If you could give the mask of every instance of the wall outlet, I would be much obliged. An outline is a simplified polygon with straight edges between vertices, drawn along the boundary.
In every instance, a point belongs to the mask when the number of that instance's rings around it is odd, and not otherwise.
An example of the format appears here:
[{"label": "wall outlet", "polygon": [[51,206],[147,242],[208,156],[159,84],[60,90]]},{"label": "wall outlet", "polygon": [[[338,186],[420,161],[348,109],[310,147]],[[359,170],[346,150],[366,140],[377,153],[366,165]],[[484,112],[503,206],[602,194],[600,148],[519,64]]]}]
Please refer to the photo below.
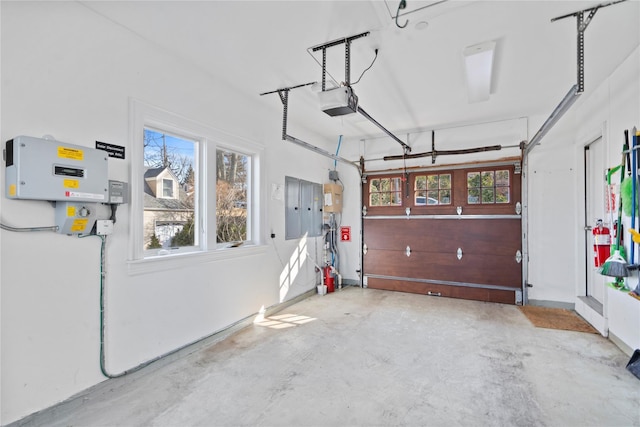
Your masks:
[{"label": "wall outlet", "polygon": [[113,233],[114,226],[114,222],[111,220],[97,220],[96,223],[96,234],[99,235],[109,235]]}]

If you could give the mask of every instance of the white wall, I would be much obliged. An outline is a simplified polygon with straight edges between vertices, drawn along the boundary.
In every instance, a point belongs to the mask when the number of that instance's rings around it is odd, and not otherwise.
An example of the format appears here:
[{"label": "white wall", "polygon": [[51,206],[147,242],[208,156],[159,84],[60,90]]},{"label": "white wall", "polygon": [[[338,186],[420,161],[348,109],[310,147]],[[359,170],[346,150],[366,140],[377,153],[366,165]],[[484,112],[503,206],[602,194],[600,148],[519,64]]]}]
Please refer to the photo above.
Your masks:
[{"label": "white wall", "polygon": [[[533,285],[529,292],[529,299],[575,303],[577,295],[584,295],[585,279],[584,238],[584,170],[583,159],[584,145],[601,135],[606,146],[605,164],[611,168],[619,164],[623,139],[623,131],[640,125],[640,47],[636,47],[629,57],[597,88],[588,89],[573,108],[531,153],[528,160],[529,220],[529,280]],[[630,348],[640,348],[640,302],[619,291],[607,289],[603,310],[608,326],[608,330]],[[634,288],[638,279],[636,274],[626,281]],[[630,219],[623,216],[623,223],[626,230],[630,225]],[[625,233],[627,253],[629,249],[630,234]]]},{"label": "white wall", "polygon": [[[213,128],[217,128],[264,146],[263,206],[267,206],[260,247],[236,252],[242,255],[207,263],[196,262],[179,269],[131,274],[127,258],[129,233],[129,207],[124,204],[118,211],[115,233],[108,238],[106,272],[107,368],[115,374],[208,335],[260,310],[314,288],[317,275],[309,262],[302,262],[296,280],[283,292],[281,288],[281,271],[287,267],[299,241],[284,241],[284,205],[270,197],[271,183],[284,184],[285,174],[323,184],[333,162],[280,140],[281,116],[251,99],[239,95],[213,77],[74,2],[2,2],[2,107],[1,136],[3,142],[19,134],[40,137],[47,134],[68,143],[93,147],[96,140],[126,146],[127,160],[109,159],[109,178],[129,182],[130,151],[141,148],[128,139],[130,97]],[[92,238],[79,239],[53,233],[2,233],[1,306],[1,404],[0,424],[6,424],[61,401],[105,379],[99,369],[99,309],[100,239]],[[54,210],[48,202],[10,200],[2,198],[2,222],[17,227],[54,225]],[[310,254],[321,256],[321,238],[308,241]],[[342,172],[343,180],[352,181],[356,170]],[[352,265],[348,277],[357,279]]]},{"label": "white wall", "polygon": [[[528,188],[527,212],[528,216],[528,283],[533,286],[527,289],[529,300],[535,300],[574,303],[577,275],[579,270],[574,246],[581,227],[575,220],[575,206],[580,205],[575,189],[578,182],[577,164],[578,160],[574,154],[573,114],[568,113],[529,155],[525,171]],[[535,133],[544,119],[532,120],[531,137]]]}]

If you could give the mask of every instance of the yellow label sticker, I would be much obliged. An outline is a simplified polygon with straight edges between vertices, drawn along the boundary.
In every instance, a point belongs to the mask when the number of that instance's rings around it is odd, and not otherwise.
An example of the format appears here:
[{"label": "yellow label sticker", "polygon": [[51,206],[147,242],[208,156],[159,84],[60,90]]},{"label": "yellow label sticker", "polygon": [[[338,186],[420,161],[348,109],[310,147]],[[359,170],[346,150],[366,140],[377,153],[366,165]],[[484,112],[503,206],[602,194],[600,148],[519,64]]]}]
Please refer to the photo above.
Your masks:
[{"label": "yellow label sticker", "polygon": [[71,231],[73,232],[84,231],[86,228],[88,221],[88,219],[75,219],[71,226]]},{"label": "yellow label sticker", "polygon": [[83,160],[83,156],[84,154],[83,150],[76,149],[72,148],[59,146],[58,149],[58,157],[67,159],[76,160]]},{"label": "yellow label sticker", "polygon": [[79,188],[79,182],[78,180],[70,179],[65,179],[64,178],[63,183],[64,188],[72,188],[76,189]]},{"label": "yellow label sticker", "polygon": [[11,197],[15,197],[16,195],[16,184],[10,184],[9,187],[9,196]]},{"label": "yellow label sticker", "polygon": [[75,217],[76,215],[75,206],[68,206],[67,209],[67,216],[70,217]]}]

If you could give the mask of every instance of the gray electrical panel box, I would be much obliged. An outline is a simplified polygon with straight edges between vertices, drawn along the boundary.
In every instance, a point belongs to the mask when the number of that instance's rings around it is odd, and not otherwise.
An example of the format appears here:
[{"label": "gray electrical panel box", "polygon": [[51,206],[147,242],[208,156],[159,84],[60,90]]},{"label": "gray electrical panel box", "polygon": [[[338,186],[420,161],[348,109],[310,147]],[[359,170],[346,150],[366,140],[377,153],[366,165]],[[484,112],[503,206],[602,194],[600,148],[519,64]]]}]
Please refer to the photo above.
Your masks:
[{"label": "gray electrical panel box", "polygon": [[6,170],[5,181],[5,193],[8,198],[18,199],[56,201],[108,203],[109,190],[108,173],[108,156],[105,151],[83,146],[78,146],[57,141],[24,136],[18,136],[6,142],[5,153]]},{"label": "gray electrical panel box", "polygon": [[322,236],[323,202],[323,188],[321,184],[314,183],[296,178],[285,176],[285,239],[296,239],[304,236],[313,237],[317,237]]},{"label": "gray electrical panel box", "polygon": [[128,185],[126,182],[111,180],[109,180],[108,203],[111,204],[122,204],[129,203],[129,198]]}]

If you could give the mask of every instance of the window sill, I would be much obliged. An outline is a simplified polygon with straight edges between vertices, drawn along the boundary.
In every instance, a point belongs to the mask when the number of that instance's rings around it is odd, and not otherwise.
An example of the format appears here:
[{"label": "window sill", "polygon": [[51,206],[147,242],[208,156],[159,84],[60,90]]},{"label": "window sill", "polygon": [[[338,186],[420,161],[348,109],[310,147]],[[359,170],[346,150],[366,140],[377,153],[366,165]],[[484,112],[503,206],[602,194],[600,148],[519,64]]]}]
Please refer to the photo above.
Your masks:
[{"label": "window sill", "polygon": [[256,245],[242,247],[217,249],[204,252],[195,252],[179,254],[155,256],[139,260],[127,261],[128,275],[136,275],[145,274],[188,267],[205,262],[210,262],[265,254],[267,251],[267,245]]}]

